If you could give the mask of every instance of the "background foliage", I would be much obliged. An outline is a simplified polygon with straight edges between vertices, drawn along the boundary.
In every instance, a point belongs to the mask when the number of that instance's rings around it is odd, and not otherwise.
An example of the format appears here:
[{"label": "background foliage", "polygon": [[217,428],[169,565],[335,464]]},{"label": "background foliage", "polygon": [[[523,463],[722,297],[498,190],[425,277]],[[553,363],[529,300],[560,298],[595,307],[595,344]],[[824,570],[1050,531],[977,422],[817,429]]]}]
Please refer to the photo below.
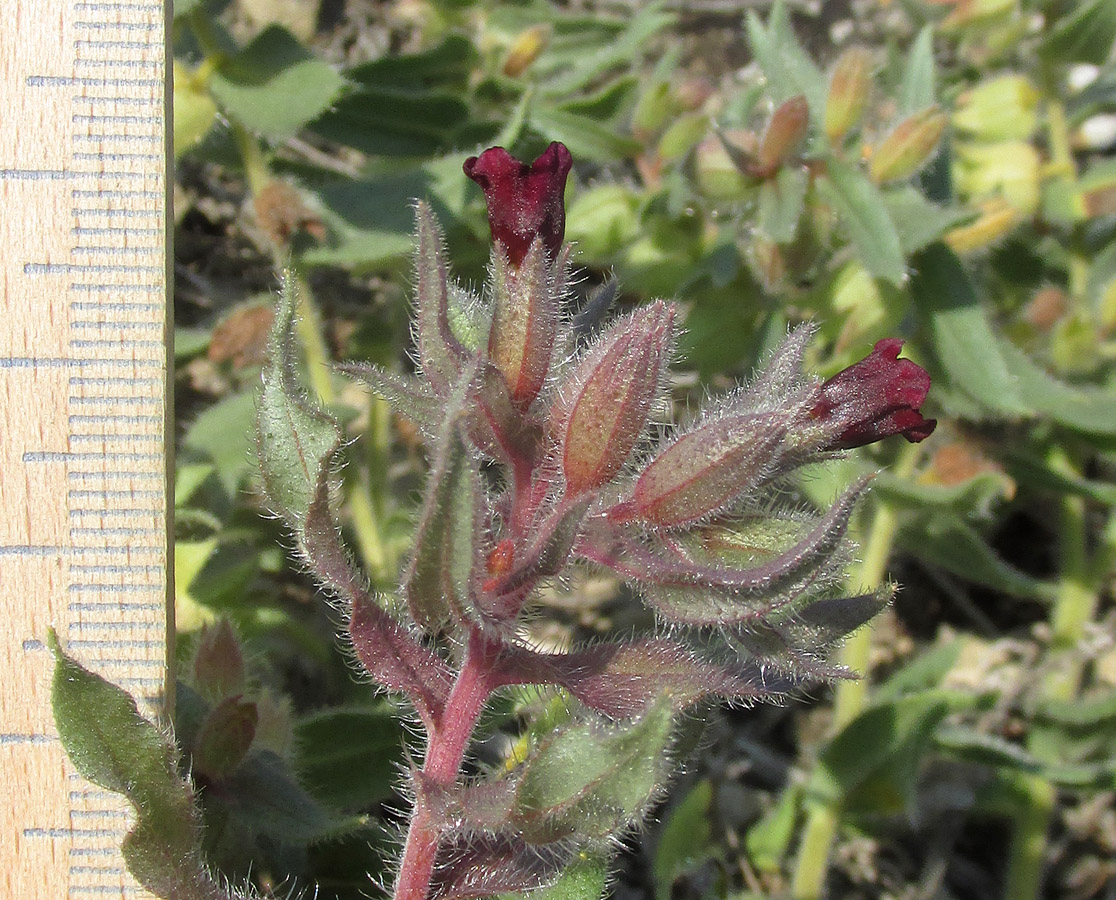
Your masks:
[{"label": "background foliage", "polygon": [[[285,554],[282,530],[262,514],[248,438],[279,266],[292,261],[302,283],[301,348],[309,382],[347,428],[344,527],[375,585],[392,585],[412,534],[423,460],[411,424],[325,366],[329,360],[368,359],[387,367],[408,368],[408,267],[414,198],[427,199],[443,222],[457,274],[479,282],[488,253],[482,201],[461,173],[462,158],[497,143],[528,159],[556,139],[575,154],[566,237],[577,242],[585,295],[612,270],[626,307],[663,295],[686,303],[685,371],[672,385],[680,408],[748,373],[791,323],[810,318],[822,325],[811,364],[825,376],[864,356],[878,338],[903,335],[909,355],[933,373],[938,432],[923,445],[863,449],[801,483],[802,496],[832,497],[836,485],[883,466],[857,528],[863,551],[850,583],[873,588],[890,574],[904,586],[891,610],[852,639],[845,657],[866,679],[783,708],[709,712],[690,740],[699,748],[649,831],[631,840],[611,889],[617,897],[1103,897],[1116,890],[1116,650],[1111,599],[1116,547],[1116,158],[1116,10],[1107,0],[864,0],[826,4],[526,2],[307,0],[180,0],[175,4],[176,330],[178,453],[175,555],[181,686],[175,729],[204,793],[204,849],[222,870],[267,890],[317,886],[321,898],[358,898],[390,855],[399,819],[393,792],[409,738],[387,703],[350,678],[327,606]],[[550,646],[634,627],[635,608],[608,579],[589,576],[555,588],[531,636]],[[497,735],[479,749],[483,763],[513,765],[565,714],[561,698],[521,691],[490,712]],[[589,864],[569,875],[599,890],[600,873]],[[243,659],[231,674],[212,660]]]}]

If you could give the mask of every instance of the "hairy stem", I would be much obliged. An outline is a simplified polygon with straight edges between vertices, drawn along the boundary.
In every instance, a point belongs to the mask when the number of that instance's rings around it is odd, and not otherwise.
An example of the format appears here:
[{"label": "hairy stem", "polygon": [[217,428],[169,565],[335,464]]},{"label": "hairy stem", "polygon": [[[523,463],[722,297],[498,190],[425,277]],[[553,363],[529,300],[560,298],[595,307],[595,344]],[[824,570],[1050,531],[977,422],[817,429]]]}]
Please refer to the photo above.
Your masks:
[{"label": "hairy stem", "polygon": [[496,651],[477,628],[471,632],[462,667],[446,705],[444,715],[431,731],[420,783],[416,785],[416,802],[405,845],[394,895],[395,900],[427,900],[443,826],[434,816],[424,795],[424,786],[451,787],[457,780],[468,742],[487,699],[496,685],[494,674]]},{"label": "hairy stem", "polygon": [[[841,809],[839,800],[811,804],[793,875],[791,896],[797,900],[815,900],[822,896],[830,851],[840,822]],[[839,734],[866,707],[868,692],[868,671],[872,632],[871,625],[860,629],[849,637],[842,653],[842,663],[862,676],[858,680],[840,682],[836,689],[832,736]],[[855,590],[879,586],[884,581],[887,565],[898,529],[898,520],[895,509],[877,498],[875,512],[866,533],[862,563],[851,580]],[[919,457],[918,446],[910,445],[902,453],[894,470],[899,477],[910,476]]]}]

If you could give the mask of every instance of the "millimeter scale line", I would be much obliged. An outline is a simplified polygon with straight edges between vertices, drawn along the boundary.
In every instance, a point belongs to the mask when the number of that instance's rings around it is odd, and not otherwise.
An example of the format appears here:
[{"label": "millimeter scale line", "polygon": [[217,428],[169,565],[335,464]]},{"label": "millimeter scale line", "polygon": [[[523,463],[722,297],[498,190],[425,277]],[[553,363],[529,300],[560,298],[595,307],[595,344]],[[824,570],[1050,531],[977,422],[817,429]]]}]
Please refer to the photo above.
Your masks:
[{"label": "millimeter scale line", "polygon": [[168,462],[169,405],[169,101],[167,28],[169,3],[146,0],[3,0],[0,86],[0,300],[0,673],[0,897],[39,900],[67,898],[151,898],[127,872],[118,849],[132,819],[125,799],[85,782],[65,757],[49,708],[53,659],[44,641],[50,627],[78,661],[133,693],[142,714],[158,719],[169,705],[167,663],[173,654]]}]

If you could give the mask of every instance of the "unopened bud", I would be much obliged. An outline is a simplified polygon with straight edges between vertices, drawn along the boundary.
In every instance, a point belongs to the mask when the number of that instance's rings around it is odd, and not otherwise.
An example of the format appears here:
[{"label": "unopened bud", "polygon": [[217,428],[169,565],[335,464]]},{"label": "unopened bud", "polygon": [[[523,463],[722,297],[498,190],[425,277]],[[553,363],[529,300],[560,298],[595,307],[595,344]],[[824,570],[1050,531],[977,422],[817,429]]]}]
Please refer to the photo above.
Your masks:
[{"label": "unopened bud", "polygon": [[1001,198],[994,198],[981,204],[981,213],[975,221],[952,229],[943,236],[943,240],[955,253],[964,254],[988,247],[1015,228],[1020,218],[1019,211]]},{"label": "unopened bud", "polygon": [[539,393],[549,370],[558,324],[559,300],[555,293],[554,268],[548,264],[545,247],[540,239],[536,239],[518,267],[511,264],[503,254],[494,254],[493,281],[495,300],[488,350],[491,361],[504,374],[512,404],[524,411]]},{"label": "unopened bud", "polygon": [[214,624],[205,626],[200,633],[193,668],[195,684],[202,695],[215,700],[242,693],[245,685],[245,665],[240,644],[228,620],[222,618]]},{"label": "unopened bud", "polygon": [[672,98],[669,81],[659,80],[648,84],[637,98],[632,114],[632,132],[638,138],[643,140],[662,130],[677,112],[676,104]]},{"label": "unopened bud", "polygon": [[733,130],[707,137],[697,148],[695,154],[695,175],[698,189],[703,196],[712,200],[738,200],[749,184],[742,172],[739,160],[755,146],[755,137],[748,132]]},{"label": "unopened bud", "polygon": [[554,408],[551,427],[561,438],[562,462],[568,496],[574,496],[601,486],[621,470],[647,425],[670,354],[673,337],[674,306],[659,302],[654,303],[615,323],[595,347],[590,350],[573,373],[564,401]]},{"label": "unopened bud", "polygon": [[548,25],[538,25],[523,31],[515,38],[503,67],[503,74],[514,79],[524,73],[538,57],[549,43],[550,29]]},{"label": "unopened bud", "polygon": [[767,475],[792,419],[790,413],[727,414],[683,435],[663,450],[647,467],[637,481],[631,500],[613,509],[609,515],[614,521],[638,519],[664,527],[678,526],[693,522],[721,509],[759,484]]},{"label": "unopened bud", "polygon": [[1019,75],[1005,75],[982,83],[960,95],[952,117],[953,126],[982,140],[1028,139],[1034,131],[1038,123],[1037,110],[1040,94],[1026,77]]},{"label": "unopened bud", "polygon": [[776,108],[760,141],[756,156],[754,174],[761,179],[769,177],[794,155],[806,134],[809,121],[809,108],[805,96],[799,95],[788,100]]},{"label": "unopened bud", "polygon": [[715,92],[714,86],[708,79],[699,76],[685,79],[675,87],[673,93],[676,100],[683,109],[694,111],[701,109],[704,105]]},{"label": "unopened bud", "polygon": [[224,699],[211,711],[200,728],[192,756],[193,765],[196,770],[211,778],[218,778],[231,772],[238,766],[248,752],[255,738],[258,716],[256,705],[237,696]]},{"label": "unopened bud", "polygon": [[1038,150],[1027,141],[1006,141],[997,143],[967,143],[958,145],[953,168],[954,183],[959,194],[974,199],[1001,197],[1023,215],[1031,215],[1038,209],[1042,194],[1042,161]]},{"label": "unopened bud", "polygon": [[881,183],[909,177],[919,170],[930,158],[943,135],[947,122],[947,116],[936,106],[932,106],[901,121],[873,153],[869,165],[869,174],[874,182]]},{"label": "unopened bud", "polygon": [[840,56],[831,75],[825,111],[824,132],[831,141],[839,141],[858,123],[863,112],[871,86],[871,74],[872,56],[866,48],[851,47]]}]

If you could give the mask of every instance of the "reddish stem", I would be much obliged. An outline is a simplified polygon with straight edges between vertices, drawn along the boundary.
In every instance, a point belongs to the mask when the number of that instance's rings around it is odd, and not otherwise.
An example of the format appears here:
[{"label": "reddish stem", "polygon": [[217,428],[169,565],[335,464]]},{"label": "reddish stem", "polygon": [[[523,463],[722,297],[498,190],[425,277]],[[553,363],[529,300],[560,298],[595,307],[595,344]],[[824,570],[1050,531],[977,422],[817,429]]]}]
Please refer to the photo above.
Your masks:
[{"label": "reddish stem", "polygon": [[[456,782],[471,734],[490,694],[498,685],[495,669],[498,648],[475,627],[471,633],[460,673],[449,696],[442,718],[430,732],[427,752],[422,771],[424,777],[421,783],[450,787]],[[415,808],[408,832],[394,895],[395,900],[427,900],[439,843],[442,835],[442,825],[432,816],[420,783],[417,787]]]}]

